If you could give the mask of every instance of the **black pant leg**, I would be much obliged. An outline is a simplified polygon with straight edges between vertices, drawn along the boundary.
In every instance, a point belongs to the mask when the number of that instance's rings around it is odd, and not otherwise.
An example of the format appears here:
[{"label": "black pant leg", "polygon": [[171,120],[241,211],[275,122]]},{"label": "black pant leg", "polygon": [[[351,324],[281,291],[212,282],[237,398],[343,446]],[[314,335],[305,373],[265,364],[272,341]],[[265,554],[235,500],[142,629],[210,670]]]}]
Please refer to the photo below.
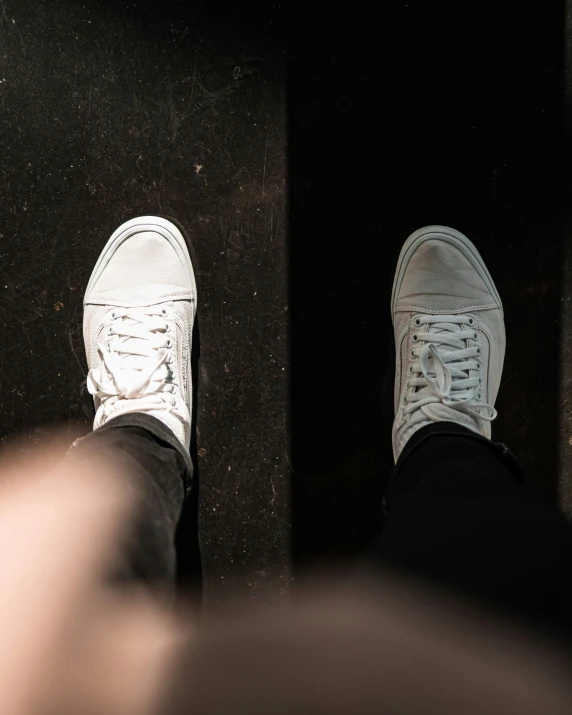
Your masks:
[{"label": "black pant leg", "polygon": [[569,638],[572,634],[572,527],[554,504],[542,501],[521,484],[521,474],[515,459],[506,448],[453,423],[438,423],[419,430],[409,441],[399,459],[386,496],[386,520],[382,535],[372,552],[374,560],[475,598],[481,603],[548,627]]},{"label": "black pant leg", "polygon": [[67,455],[75,460],[100,458],[103,466],[107,460],[134,478],[137,494],[133,523],[126,528],[126,543],[118,546],[118,561],[117,572],[113,577],[122,580],[138,580],[154,587],[171,589],[174,585],[176,570],[175,531],[192,478],[192,463],[190,457],[170,429],[159,420],[144,413],[131,413],[109,420],[105,425],[73,444]]}]

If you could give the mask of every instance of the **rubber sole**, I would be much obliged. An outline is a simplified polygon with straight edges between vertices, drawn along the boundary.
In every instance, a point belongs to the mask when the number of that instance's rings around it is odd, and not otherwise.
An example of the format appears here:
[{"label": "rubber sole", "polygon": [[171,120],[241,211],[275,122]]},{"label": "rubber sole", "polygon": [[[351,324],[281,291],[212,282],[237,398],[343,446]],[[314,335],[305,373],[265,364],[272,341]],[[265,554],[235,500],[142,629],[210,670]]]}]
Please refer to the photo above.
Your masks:
[{"label": "rubber sole", "polygon": [[402,248],[398,260],[392,290],[391,306],[392,320],[395,313],[396,297],[398,293],[410,259],[421,244],[428,240],[440,239],[454,245],[470,261],[497,301],[501,312],[504,317],[501,299],[493,280],[482,258],[473,243],[462,233],[452,228],[438,225],[431,225],[419,229],[409,236]]}]

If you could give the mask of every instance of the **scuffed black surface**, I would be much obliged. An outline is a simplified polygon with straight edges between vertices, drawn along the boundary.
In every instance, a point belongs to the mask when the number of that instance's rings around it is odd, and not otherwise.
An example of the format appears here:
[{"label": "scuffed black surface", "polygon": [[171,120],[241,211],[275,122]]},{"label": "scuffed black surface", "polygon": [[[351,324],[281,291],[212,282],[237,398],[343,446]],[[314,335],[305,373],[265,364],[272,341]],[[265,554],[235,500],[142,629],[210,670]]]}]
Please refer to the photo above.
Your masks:
[{"label": "scuffed black surface", "polygon": [[[198,383],[197,443],[200,485],[200,526],[206,603],[213,607],[228,598],[280,598],[287,582],[288,494],[286,390],[288,299],[285,266],[285,59],[282,49],[248,12],[241,25],[234,13],[178,2],[73,2],[69,0],[4,1],[0,9],[0,265],[2,290],[0,300],[0,417],[3,442],[17,431],[28,435],[32,444],[42,439],[47,424],[69,425],[70,435],[91,429],[92,401],[83,389],[86,367],[81,330],[83,293],[98,255],[116,226],[133,216],[156,213],[177,218],[190,233],[198,281],[201,355]],[[192,537],[193,528],[187,522],[184,534]]]}]

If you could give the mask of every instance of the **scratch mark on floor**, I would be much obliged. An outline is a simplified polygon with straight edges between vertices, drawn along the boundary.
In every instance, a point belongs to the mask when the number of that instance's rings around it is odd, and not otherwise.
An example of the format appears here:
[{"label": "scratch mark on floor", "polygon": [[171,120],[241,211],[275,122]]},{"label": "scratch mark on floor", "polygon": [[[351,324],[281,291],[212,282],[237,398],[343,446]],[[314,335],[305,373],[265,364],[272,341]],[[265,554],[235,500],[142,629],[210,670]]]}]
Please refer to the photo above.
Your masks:
[{"label": "scratch mark on floor", "polygon": [[277,496],[272,476],[270,478],[270,482],[272,490],[273,495],[271,501],[270,500],[271,514],[274,515],[278,520],[278,515],[276,512],[276,506],[275,504]]},{"label": "scratch mark on floor", "polygon": [[81,371],[82,375],[84,375],[85,371],[83,366],[74,348],[72,339],[71,332],[68,333],[70,345],[73,353],[77,361]]},{"label": "scratch mark on floor", "polygon": [[234,344],[230,358],[228,364],[229,369],[231,365],[232,364],[237,345],[239,338],[237,337],[234,342]]},{"label": "scratch mark on floor", "polygon": [[193,78],[190,96],[187,112],[187,115],[192,105],[192,101],[193,97],[195,83],[196,73],[196,64],[193,71]]},{"label": "scratch mark on floor", "polygon": [[221,458],[218,462],[216,466],[211,471],[211,477],[213,477],[215,476],[218,469],[222,463],[225,458],[226,455],[224,453]]},{"label": "scratch mark on floor", "polygon": [[518,372],[516,372],[510,377],[508,379],[501,383],[501,387],[505,385],[509,382],[520,373]]},{"label": "scratch mark on floor", "polygon": [[15,20],[13,19],[12,18],[12,23],[13,23],[17,31],[21,41],[22,44],[25,48],[25,44],[23,40],[22,36],[18,27]]},{"label": "scratch mark on floor", "polygon": [[264,197],[265,189],[265,184],[266,166],[267,158],[268,136],[268,129],[267,127],[266,136],[265,149],[264,162],[263,173],[262,190],[262,194]]}]

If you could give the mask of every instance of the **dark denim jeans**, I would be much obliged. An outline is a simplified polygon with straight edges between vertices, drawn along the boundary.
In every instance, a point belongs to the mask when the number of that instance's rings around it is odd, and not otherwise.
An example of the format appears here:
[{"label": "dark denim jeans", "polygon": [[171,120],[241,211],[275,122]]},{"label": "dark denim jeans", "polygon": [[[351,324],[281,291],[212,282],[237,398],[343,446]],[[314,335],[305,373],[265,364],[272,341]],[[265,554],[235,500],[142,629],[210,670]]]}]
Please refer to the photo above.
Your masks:
[{"label": "dark denim jeans", "polygon": [[554,504],[542,500],[523,485],[522,473],[514,457],[504,445],[492,442],[461,426],[451,423],[438,423],[420,429],[407,443],[398,461],[385,498],[386,519],[381,537],[373,549],[372,558],[381,567],[388,565],[475,599],[479,604],[546,628],[567,640],[572,641],[572,526]]},{"label": "dark denim jeans", "polygon": [[104,460],[109,459],[127,474],[131,474],[135,478],[140,499],[136,507],[136,516],[127,533],[127,543],[121,546],[121,557],[114,577],[121,580],[138,579],[156,588],[170,590],[174,586],[176,571],[175,533],[185,499],[191,488],[193,467],[191,459],[171,430],[159,420],[144,413],[132,413],[109,420],[105,425],[74,443],[68,452],[75,459],[82,457],[82,450],[87,459],[93,459],[93,451]]},{"label": "dark denim jeans", "polygon": [[[557,630],[559,635],[572,640],[572,527],[554,504],[541,501],[522,484],[522,473],[508,449],[453,423],[440,423],[423,428],[409,440],[398,461],[385,500],[386,519],[381,537],[367,558],[377,569],[391,567],[476,599],[480,603]],[[169,429],[158,419],[139,413],[118,417],[73,445],[74,457],[81,453],[82,446],[96,447],[97,453],[109,457],[137,478],[141,498],[127,544],[120,550],[125,555],[120,576],[140,579],[154,586],[172,588],[176,572],[175,531],[192,479],[192,460]]]}]

